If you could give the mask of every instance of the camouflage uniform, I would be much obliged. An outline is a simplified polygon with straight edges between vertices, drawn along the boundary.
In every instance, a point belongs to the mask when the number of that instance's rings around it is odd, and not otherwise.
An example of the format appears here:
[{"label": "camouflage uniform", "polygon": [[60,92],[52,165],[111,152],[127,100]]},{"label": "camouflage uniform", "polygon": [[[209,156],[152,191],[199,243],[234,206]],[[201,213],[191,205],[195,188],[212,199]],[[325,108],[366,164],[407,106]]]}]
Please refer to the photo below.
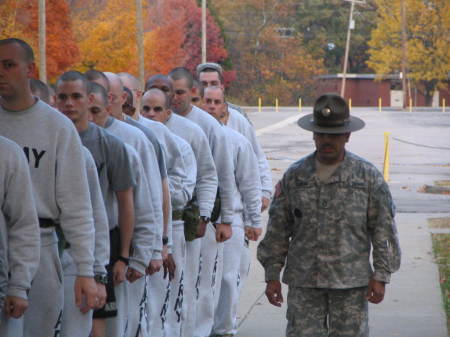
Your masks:
[{"label": "camouflage uniform", "polygon": [[[365,297],[370,278],[388,283],[390,279],[390,274],[398,270],[400,263],[400,251],[394,219],[395,208],[388,187],[378,170],[372,164],[346,150],[344,160],[329,179],[323,182],[319,180],[315,173],[315,153],[303,158],[291,166],[278,184],[269,213],[270,217],[266,235],[258,248],[258,259],[264,267],[266,281],[279,279],[281,271],[286,261],[286,267],[283,276],[283,282],[289,285],[287,337],[314,336],[367,336],[367,301]],[[373,270],[369,261],[371,246],[373,247]]]}]

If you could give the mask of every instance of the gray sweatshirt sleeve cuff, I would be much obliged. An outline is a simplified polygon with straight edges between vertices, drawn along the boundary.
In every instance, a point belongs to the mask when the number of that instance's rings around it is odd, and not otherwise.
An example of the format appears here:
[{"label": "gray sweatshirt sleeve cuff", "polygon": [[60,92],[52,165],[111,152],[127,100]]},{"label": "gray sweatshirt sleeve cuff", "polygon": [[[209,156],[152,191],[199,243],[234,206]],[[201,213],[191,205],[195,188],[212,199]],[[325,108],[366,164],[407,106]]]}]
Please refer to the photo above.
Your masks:
[{"label": "gray sweatshirt sleeve cuff", "polygon": [[101,265],[94,265],[94,274],[99,274],[106,275],[107,273],[105,266]]},{"label": "gray sweatshirt sleeve cuff", "polygon": [[262,193],[262,197],[264,197],[270,200],[272,195],[272,192],[271,191],[263,190]]},{"label": "gray sweatshirt sleeve cuff", "polygon": [[162,256],[161,251],[154,250],[151,258],[153,260],[162,260]]},{"label": "gray sweatshirt sleeve cuff", "polygon": [[94,275],[93,266],[89,264],[84,264],[84,263],[78,265],[78,272],[77,276],[84,277],[93,277]]},{"label": "gray sweatshirt sleeve cuff", "polygon": [[266,267],[265,270],[265,281],[279,281],[280,279],[281,268],[274,266],[270,267]]},{"label": "gray sweatshirt sleeve cuff", "polygon": [[28,299],[27,295],[27,291],[24,289],[12,287],[9,287],[7,291],[7,296],[12,296],[22,298],[27,300]]},{"label": "gray sweatshirt sleeve cuff", "polygon": [[148,266],[146,266],[139,261],[136,260],[132,258],[131,257],[129,267],[134,269],[140,273],[144,275],[145,275],[146,267]]},{"label": "gray sweatshirt sleeve cuff", "polygon": [[200,216],[204,216],[208,218],[212,217],[211,216],[212,211],[204,210],[200,209]]},{"label": "gray sweatshirt sleeve cuff", "polygon": [[381,271],[375,271],[375,272],[372,277],[375,280],[380,282],[389,283],[390,281],[391,274],[387,272]]}]

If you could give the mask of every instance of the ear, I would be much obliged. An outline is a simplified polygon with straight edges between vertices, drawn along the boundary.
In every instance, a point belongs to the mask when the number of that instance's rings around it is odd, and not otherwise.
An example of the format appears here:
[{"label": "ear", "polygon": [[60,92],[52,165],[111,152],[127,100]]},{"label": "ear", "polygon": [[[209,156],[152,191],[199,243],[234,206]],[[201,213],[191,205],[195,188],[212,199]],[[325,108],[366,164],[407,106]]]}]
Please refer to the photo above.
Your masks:
[{"label": "ear", "polygon": [[139,100],[141,98],[144,92],[144,91],[139,89],[137,90],[136,91],[136,96]]},{"label": "ear", "polygon": [[126,92],[124,91],[121,96],[121,105],[122,105],[126,102],[127,98],[128,97]]},{"label": "ear", "polygon": [[28,77],[31,78],[38,74],[37,69],[36,63],[34,62],[32,62],[28,64],[28,68],[27,73]]},{"label": "ear", "polygon": [[92,94],[88,94],[88,100],[89,104],[92,104],[94,100],[94,95]]},{"label": "ear", "polygon": [[346,139],[346,143],[349,141],[351,133],[349,133],[351,132],[347,133]]},{"label": "ear", "polygon": [[109,106],[112,102],[112,94],[109,90],[107,95],[108,99],[108,104]]}]

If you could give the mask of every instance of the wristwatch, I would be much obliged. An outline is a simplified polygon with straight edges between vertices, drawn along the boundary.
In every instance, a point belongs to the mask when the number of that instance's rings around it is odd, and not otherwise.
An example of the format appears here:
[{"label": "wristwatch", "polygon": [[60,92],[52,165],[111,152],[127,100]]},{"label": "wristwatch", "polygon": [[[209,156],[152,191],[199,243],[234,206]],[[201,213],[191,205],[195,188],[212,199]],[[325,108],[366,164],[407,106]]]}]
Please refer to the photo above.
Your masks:
[{"label": "wristwatch", "polygon": [[119,256],[117,260],[122,262],[126,265],[128,266],[129,264],[129,258],[123,257],[124,256]]},{"label": "wristwatch", "polygon": [[168,243],[168,237],[167,236],[163,236],[162,240],[162,244],[165,245],[169,244]]},{"label": "wristwatch", "polygon": [[208,223],[210,220],[210,218],[206,216],[200,216],[200,218],[203,222]]},{"label": "wristwatch", "polygon": [[95,274],[94,277],[95,282],[105,285],[107,284],[108,278],[107,280],[107,275],[103,274]]}]

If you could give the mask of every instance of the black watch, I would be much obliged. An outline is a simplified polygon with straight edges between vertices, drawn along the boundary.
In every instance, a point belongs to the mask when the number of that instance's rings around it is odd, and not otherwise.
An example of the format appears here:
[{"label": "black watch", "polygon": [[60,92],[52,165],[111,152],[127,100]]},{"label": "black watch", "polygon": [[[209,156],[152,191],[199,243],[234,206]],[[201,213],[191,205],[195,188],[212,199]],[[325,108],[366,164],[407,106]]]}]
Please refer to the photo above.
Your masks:
[{"label": "black watch", "polygon": [[119,256],[117,260],[122,262],[126,265],[128,266],[129,264],[129,260],[131,259],[121,256]]},{"label": "black watch", "polygon": [[169,244],[168,243],[168,237],[167,236],[163,236],[162,240],[162,244],[165,245]]},{"label": "black watch", "polygon": [[210,218],[206,216],[200,216],[200,218],[203,222],[208,223],[210,220]]},{"label": "black watch", "polygon": [[95,274],[94,277],[95,282],[105,285],[107,284],[108,278],[107,280],[107,275],[103,274]]}]

